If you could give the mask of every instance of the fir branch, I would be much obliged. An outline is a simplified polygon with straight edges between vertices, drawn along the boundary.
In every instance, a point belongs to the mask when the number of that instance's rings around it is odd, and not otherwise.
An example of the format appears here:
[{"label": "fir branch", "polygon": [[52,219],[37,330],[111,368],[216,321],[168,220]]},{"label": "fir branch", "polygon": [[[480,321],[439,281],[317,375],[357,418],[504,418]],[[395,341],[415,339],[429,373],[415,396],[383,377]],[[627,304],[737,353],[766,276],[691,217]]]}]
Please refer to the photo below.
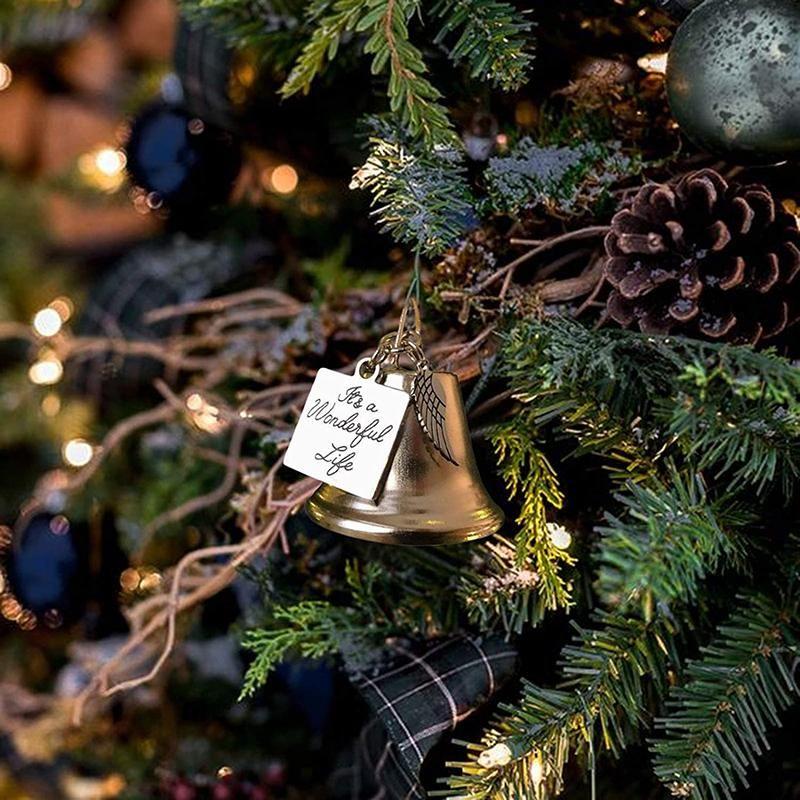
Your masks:
[{"label": "fir branch", "polygon": [[649,623],[600,612],[595,619],[599,627],[588,630],[578,627],[575,641],[563,650],[561,664],[564,679],[561,688],[553,690],[526,683],[518,706],[501,706],[502,713],[479,746],[474,745],[469,748],[478,754],[474,760],[450,766],[460,767],[460,773],[447,779],[449,797],[470,800],[545,798],[561,790],[562,770],[572,752],[593,752],[596,746],[617,754],[630,742],[646,714],[646,696],[651,687],[661,694],[666,690],[668,668],[678,662],[674,647],[677,629],[662,617]]},{"label": "fir branch", "polygon": [[725,625],[720,627],[718,641],[702,650],[702,658],[686,668],[686,683],[670,692],[667,716],[656,723],[666,737],[653,743],[655,772],[675,796],[699,800],[729,798],[740,785],[747,786],[747,772],[757,765],[757,760],[770,745],[766,735],[770,728],[780,725],[779,713],[797,701],[798,686],[794,672],[798,653],[798,596],[794,590],[780,601],[755,593],[739,597],[740,606]]},{"label": "fir branch", "polygon": [[668,424],[670,433],[681,441],[688,456],[697,458],[699,468],[715,467],[717,477],[728,477],[732,486],[753,485],[759,492],[778,479],[785,495],[791,494],[800,475],[800,368],[769,352],[758,353],[745,348],[724,348],[710,357],[701,351],[676,375],[677,403],[660,405],[660,416]]},{"label": "fir branch", "polygon": [[335,58],[344,35],[354,29],[363,12],[364,3],[359,0],[336,0],[332,3],[318,0],[309,7],[308,19],[315,23],[312,35],[303,48],[280,91],[284,98],[299,93],[307,94],[314,79],[321,72],[327,63]]},{"label": "fir branch", "polygon": [[628,494],[616,496],[624,510],[623,516],[607,515],[607,526],[599,528],[602,538],[598,545],[597,560],[599,567],[597,586],[601,599],[607,604],[621,610],[635,603],[641,604],[644,619],[651,618],[657,605],[669,608],[678,602],[686,604],[696,601],[703,578],[716,570],[723,559],[732,560],[739,554],[739,545],[733,533],[750,519],[725,497],[723,502],[710,503],[700,476],[683,476],[672,469],[669,484],[648,486],[629,485]]},{"label": "fir branch", "polygon": [[491,158],[485,175],[490,201],[495,209],[504,213],[516,213],[525,208],[540,204],[568,213],[576,213],[592,207],[616,181],[639,173],[642,165],[639,161],[624,155],[617,144],[590,141],[568,146],[540,146],[526,136],[509,153]]},{"label": "fir branch", "polygon": [[419,10],[419,0],[335,0],[329,8],[320,2],[314,13],[318,18],[311,37],[303,49],[280,92],[285,97],[308,92],[313,81],[335,57],[345,34],[366,34],[363,52],[372,56],[372,74],[380,74],[389,70],[388,93],[391,109],[402,125],[415,137],[422,137],[428,145],[447,143],[452,146],[456,140],[446,109],[438,102],[442,95],[425,76],[428,70],[420,51],[410,40],[408,27],[410,19]]},{"label": "fir branch", "polygon": [[302,16],[305,0],[180,0],[182,13],[191,21],[211,24],[219,34],[234,46],[255,51],[263,62],[275,71],[285,70],[298,57],[304,41],[305,27]]},{"label": "fir branch", "polygon": [[498,624],[508,633],[521,633],[526,626],[537,625],[544,617],[548,609],[546,596],[540,590],[541,579],[533,559],[529,556],[520,565],[516,546],[503,537],[497,535],[477,547],[469,566],[461,571],[459,595],[461,601],[466,608],[470,622],[478,625],[481,630],[490,630]]},{"label": "fir branch", "polygon": [[490,434],[510,498],[520,498],[521,506],[517,521],[519,528],[515,538],[517,566],[532,563],[538,576],[538,590],[545,608],[553,609],[570,606],[569,587],[561,574],[561,566],[574,564],[574,559],[567,550],[556,547],[551,540],[547,524],[547,508],[560,509],[563,500],[554,471],[543,453],[536,447],[536,432],[523,414],[493,429]]},{"label": "fir branch", "polygon": [[751,486],[762,493],[779,481],[786,496],[794,490],[800,470],[800,368],[774,353],[674,337],[661,337],[614,329],[591,330],[562,316],[548,321],[525,320],[507,334],[502,353],[502,369],[519,399],[529,405],[539,424],[554,424],[579,438],[579,452],[593,452],[606,458],[610,455],[636,479],[647,478],[666,453],[680,451],[696,471],[709,469],[716,477],[727,477],[730,490]]},{"label": "fir branch", "polygon": [[534,25],[525,17],[525,12],[521,12],[508,3],[495,0],[440,0],[431,8],[431,13],[442,20],[442,26],[435,40],[439,45],[454,31],[461,29],[461,33],[450,51],[450,57],[457,62],[464,60],[469,63],[472,77],[476,78],[483,77],[507,91],[519,88],[525,79],[533,60],[529,44],[529,34]]},{"label": "fir branch", "polygon": [[357,27],[359,31],[372,30],[363,51],[373,55],[372,74],[379,74],[389,64],[389,81],[388,90],[391,109],[413,136],[422,136],[428,145],[439,143],[453,144],[456,140],[446,109],[438,102],[442,94],[424,77],[427,70],[421,51],[409,41],[408,22],[420,7],[420,0],[367,0],[368,13]]},{"label": "fir branch", "polygon": [[414,244],[424,253],[430,255],[441,253],[454,242],[475,221],[474,200],[466,175],[466,170],[461,153],[448,149],[427,149],[415,145],[382,121],[372,120],[373,135],[370,140],[370,153],[364,165],[356,171],[350,188],[365,189],[372,193],[372,212],[383,229],[392,233],[398,241]]},{"label": "fir branch", "polygon": [[251,696],[267,679],[276,666],[290,654],[316,659],[337,653],[355,654],[368,650],[380,634],[361,609],[336,606],[328,602],[316,601],[305,601],[295,605],[275,608],[272,613],[275,622],[281,625],[276,628],[264,628],[248,631],[243,640],[243,647],[257,654],[246,672],[240,698]]}]

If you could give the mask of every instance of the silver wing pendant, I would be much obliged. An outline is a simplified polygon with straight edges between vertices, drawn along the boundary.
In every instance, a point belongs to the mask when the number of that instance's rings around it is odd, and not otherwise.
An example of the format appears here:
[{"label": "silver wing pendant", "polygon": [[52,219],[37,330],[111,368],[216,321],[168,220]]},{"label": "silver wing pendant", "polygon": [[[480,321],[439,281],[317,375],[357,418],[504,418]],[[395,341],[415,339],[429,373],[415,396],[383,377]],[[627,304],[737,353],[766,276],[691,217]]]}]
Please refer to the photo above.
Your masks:
[{"label": "silver wing pendant", "polygon": [[438,452],[448,461],[457,466],[458,465],[452,454],[447,437],[445,422],[446,404],[437,391],[434,380],[433,371],[428,368],[422,368],[415,377],[412,386],[412,396],[418,420],[422,428]]}]

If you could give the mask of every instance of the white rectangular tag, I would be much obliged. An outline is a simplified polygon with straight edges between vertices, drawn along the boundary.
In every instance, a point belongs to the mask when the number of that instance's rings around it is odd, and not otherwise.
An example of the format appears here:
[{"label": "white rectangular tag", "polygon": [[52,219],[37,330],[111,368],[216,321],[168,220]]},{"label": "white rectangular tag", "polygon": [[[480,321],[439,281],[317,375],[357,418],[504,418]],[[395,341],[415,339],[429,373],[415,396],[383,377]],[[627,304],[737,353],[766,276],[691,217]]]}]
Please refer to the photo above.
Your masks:
[{"label": "white rectangular tag", "polygon": [[318,372],[285,455],[284,463],[295,470],[362,498],[375,500],[382,487],[386,471],[391,461],[399,431],[411,397],[404,391],[388,387],[358,376],[346,375],[324,368]]}]

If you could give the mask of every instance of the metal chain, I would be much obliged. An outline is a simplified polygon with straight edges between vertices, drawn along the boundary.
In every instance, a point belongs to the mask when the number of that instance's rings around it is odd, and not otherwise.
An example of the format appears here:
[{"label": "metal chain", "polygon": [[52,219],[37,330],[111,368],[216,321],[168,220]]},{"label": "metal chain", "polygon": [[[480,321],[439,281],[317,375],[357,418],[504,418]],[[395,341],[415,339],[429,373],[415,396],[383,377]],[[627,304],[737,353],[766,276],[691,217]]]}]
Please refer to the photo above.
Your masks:
[{"label": "metal chain", "polygon": [[[383,336],[373,354],[364,362],[361,370],[363,377],[368,377],[386,361],[390,361],[393,365],[398,366],[400,355],[405,355],[413,362],[415,371],[419,372],[429,366],[422,347],[421,321],[418,303],[414,297],[409,297],[403,309],[397,331]],[[413,311],[414,326],[411,330],[406,326],[409,308]]]}]

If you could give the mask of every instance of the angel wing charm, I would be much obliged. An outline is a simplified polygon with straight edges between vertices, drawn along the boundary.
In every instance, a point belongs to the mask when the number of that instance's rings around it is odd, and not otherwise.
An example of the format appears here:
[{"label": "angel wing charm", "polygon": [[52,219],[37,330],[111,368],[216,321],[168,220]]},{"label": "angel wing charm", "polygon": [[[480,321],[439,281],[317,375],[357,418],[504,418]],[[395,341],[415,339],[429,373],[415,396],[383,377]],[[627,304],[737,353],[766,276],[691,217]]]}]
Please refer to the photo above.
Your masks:
[{"label": "angel wing charm", "polygon": [[448,461],[457,466],[458,465],[452,454],[447,437],[445,422],[446,404],[437,391],[434,379],[434,373],[429,367],[423,367],[413,379],[412,394],[417,418],[422,428],[438,452]]}]

